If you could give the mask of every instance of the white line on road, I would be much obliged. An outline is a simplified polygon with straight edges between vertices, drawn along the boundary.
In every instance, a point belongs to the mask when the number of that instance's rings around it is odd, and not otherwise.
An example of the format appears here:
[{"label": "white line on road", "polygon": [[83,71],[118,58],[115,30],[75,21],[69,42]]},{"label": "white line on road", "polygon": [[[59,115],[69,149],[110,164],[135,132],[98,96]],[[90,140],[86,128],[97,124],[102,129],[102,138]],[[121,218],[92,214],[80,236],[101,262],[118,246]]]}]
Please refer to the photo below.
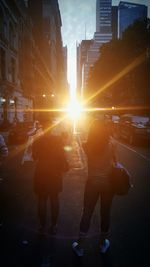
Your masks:
[{"label": "white line on road", "polygon": [[149,158],[142,154],[131,148],[126,145],[121,143],[116,140],[115,140],[117,143],[129,150],[135,153],[144,159],[150,162],[150,158]]}]

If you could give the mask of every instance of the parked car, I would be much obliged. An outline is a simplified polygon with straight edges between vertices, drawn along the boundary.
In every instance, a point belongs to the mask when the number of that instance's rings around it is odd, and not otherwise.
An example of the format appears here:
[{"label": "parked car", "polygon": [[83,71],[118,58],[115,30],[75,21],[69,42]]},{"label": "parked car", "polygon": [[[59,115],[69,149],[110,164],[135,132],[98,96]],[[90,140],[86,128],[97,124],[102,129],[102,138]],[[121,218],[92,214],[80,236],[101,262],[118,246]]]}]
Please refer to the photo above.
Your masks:
[{"label": "parked car", "polygon": [[115,114],[116,115],[105,115],[106,120],[112,135],[118,135],[118,129],[120,118],[120,116]]},{"label": "parked car", "polygon": [[137,140],[146,141],[150,141],[150,118],[146,116],[140,116],[128,114],[121,116],[119,124],[119,137],[123,138],[127,140],[129,144],[134,144]]},{"label": "parked car", "polygon": [[21,144],[27,141],[28,139],[28,133],[31,129],[33,126],[32,127],[31,123],[25,122],[18,122],[12,126],[9,132],[8,137],[8,143],[11,144]]}]

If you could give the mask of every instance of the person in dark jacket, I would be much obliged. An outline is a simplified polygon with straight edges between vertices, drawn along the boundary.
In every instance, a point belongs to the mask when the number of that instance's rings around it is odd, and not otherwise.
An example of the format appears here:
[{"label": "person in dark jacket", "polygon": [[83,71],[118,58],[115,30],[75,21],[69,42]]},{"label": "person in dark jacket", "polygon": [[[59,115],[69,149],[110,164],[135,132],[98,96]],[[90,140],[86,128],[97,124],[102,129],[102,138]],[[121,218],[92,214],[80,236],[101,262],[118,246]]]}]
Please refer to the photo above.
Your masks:
[{"label": "person in dark jacket", "polygon": [[[5,159],[8,155],[8,150],[7,146],[3,137],[4,136],[0,134],[0,176],[1,174],[1,168]],[[0,195],[0,228],[2,227],[3,223],[3,217],[2,213],[4,212],[2,212],[4,204],[2,200],[3,198],[1,193]]]},{"label": "person in dark jacket", "polygon": [[6,157],[8,156],[8,149],[6,144],[2,135],[0,133],[0,163],[1,161],[2,160]]},{"label": "person in dark jacket", "polygon": [[75,253],[79,256],[83,256],[84,251],[82,246],[87,233],[89,229],[91,218],[97,202],[100,197],[101,203],[100,213],[101,221],[100,247],[100,252],[105,253],[110,245],[109,237],[110,227],[110,216],[113,194],[109,178],[111,171],[111,167],[116,161],[114,145],[110,140],[109,132],[105,122],[102,118],[101,120],[95,120],[90,127],[88,136],[87,143],[84,144],[83,148],[87,156],[88,166],[88,178],[86,182],[84,193],[84,200],[83,211],[81,220],[80,225],[80,231],[78,240],[71,245]]},{"label": "person in dark jacket", "polygon": [[46,223],[47,207],[47,203],[50,199],[51,213],[51,226],[50,228],[52,233],[55,233],[57,228],[57,222],[59,211],[59,194],[62,190],[62,179],[64,172],[68,170],[67,162],[64,151],[63,147],[63,143],[61,137],[52,135],[51,131],[52,127],[52,124],[49,118],[45,118],[40,121],[43,127],[43,134],[34,141],[32,149],[33,155],[33,159],[37,161],[35,170],[34,179],[34,191],[37,196],[38,200],[38,215],[40,223],[40,232],[43,232],[45,229]]}]

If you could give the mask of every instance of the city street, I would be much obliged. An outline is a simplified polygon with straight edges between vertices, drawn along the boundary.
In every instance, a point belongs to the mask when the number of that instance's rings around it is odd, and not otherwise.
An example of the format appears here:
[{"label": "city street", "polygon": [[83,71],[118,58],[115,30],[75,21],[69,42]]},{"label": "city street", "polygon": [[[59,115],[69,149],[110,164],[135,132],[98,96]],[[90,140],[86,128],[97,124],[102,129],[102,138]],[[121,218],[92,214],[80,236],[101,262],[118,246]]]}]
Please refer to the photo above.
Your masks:
[{"label": "city street", "polygon": [[128,170],[132,175],[132,182],[134,186],[126,197],[116,196],[113,203],[112,216],[111,243],[110,249],[106,255],[100,255],[98,243],[99,235],[99,227],[98,204],[94,213],[91,225],[85,245],[85,254],[82,259],[78,259],[74,254],[71,247],[72,242],[77,237],[78,232],[83,200],[83,191],[86,178],[86,160],[82,149],[80,145],[80,134],[72,141],[72,151],[68,152],[68,156],[71,168],[69,172],[64,177],[64,184],[63,191],[60,197],[61,206],[57,232],[56,236],[52,236],[47,232],[44,237],[39,236],[38,231],[38,223],[36,213],[36,198],[33,192],[32,181],[35,164],[32,162],[26,162],[22,165],[23,150],[21,146],[10,148],[10,152],[9,157],[2,167],[0,179],[0,188],[2,215],[2,219],[0,227],[0,267],[49,267],[53,266],[60,267],[85,266],[98,267],[96,266],[115,267],[128,267],[132,266],[147,267],[149,260],[150,215],[149,211],[150,189],[150,148],[133,147],[116,140],[117,146],[117,158]]},{"label": "city street", "polygon": [[[150,226],[150,73],[150,0],[132,0],[128,1],[110,0],[68,0],[0,0],[0,267],[149,267]],[[109,219],[111,209],[111,224]],[[89,217],[91,220],[89,228]],[[58,200],[59,195],[60,207]]]}]

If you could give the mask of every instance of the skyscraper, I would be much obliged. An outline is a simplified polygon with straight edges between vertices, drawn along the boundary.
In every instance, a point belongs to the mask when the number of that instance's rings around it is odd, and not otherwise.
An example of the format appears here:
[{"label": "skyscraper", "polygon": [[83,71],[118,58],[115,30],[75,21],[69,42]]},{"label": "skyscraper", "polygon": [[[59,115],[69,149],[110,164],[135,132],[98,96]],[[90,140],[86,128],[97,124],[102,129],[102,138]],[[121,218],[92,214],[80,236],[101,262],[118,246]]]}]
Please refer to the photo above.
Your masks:
[{"label": "skyscraper", "polygon": [[111,12],[112,0],[97,0],[96,5],[96,32],[103,33],[111,33]]},{"label": "skyscraper", "polygon": [[147,6],[140,4],[138,4],[126,2],[121,1],[119,4],[118,9],[118,38],[122,38],[122,35],[126,28],[128,28],[128,26],[133,24],[136,20],[143,20],[147,18]]},{"label": "skyscraper", "polygon": [[118,6],[112,6],[112,39],[117,39],[118,35]]},{"label": "skyscraper", "polygon": [[87,53],[87,61],[85,64],[85,70],[86,76],[84,80],[84,85],[86,88],[87,84],[88,74],[90,70],[90,69],[98,59],[100,55],[100,47],[104,44],[108,42],[112,39],[112,0],[97,0],[96,5],[96,31],[93,38],[94,40]]},{"label": "skyscraper", "polygon": [[86,45],[86,49],[81,50],[79,45],[78,49],[77,54],[79,58],[79,49],[81,53],[82,58],[84,54],[84,60],[82,63],[77,60],[78,64],[78,70],[80,69],[80,74],[79,76],[79,72],[77,72],[78,78],[77,77],[78,83],[78,88],[81,93],[81,96],[84,97],[84,94],[87,87],[87,83],[89,75],[89,73],[94,64],[98,59],[100,55],[100,47],[104,44],[108,42],[112,39],[112,0],[97,0],[96,5],[96,31],[94,34],[93,40],[89,44],[87,39],[83,44],[82,40],[81,47]]},{"label": "skyscraper", "polygon": [[[93,40],[82,40],[81,44],[78,44],[77,49],[77,92],[78,96],[82,98],[83,94],[83,91],[82,91],[84,83],[84,79],[86,79],[85,69],[85,65],[84,65],[87,60],[87,53],[90,47],[93,42]],[[84,77],[83,75],[84,72]]]}]

